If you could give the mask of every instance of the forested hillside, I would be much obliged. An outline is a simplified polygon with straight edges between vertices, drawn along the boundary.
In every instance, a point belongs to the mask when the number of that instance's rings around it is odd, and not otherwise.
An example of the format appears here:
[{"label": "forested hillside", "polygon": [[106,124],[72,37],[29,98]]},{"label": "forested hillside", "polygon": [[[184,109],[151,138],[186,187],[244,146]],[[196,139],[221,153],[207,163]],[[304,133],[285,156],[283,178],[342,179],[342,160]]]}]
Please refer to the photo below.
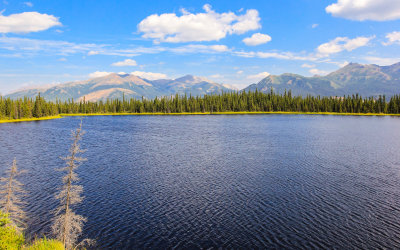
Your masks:
[{"label": "forested hillside", "polygon": [[47,101],[39,95],[35,98],[26,98],[14,100],[8,98],[0,97],[0,119],[6,119],[37,118],[61,114],[92,113],[154,113],[158,112],[165,113],[206,112],[222,112],[265,111],[269,112],[278,111],[307,112],[326,112],[349,113],[381,113],[400,114],[400,95],[395,95],[388,100],[383,95],[378,98],[363,98],[357,94],[350,96],[336,97],[292,96],[290,91],[283,94],[277,94],[272,91],[265,93],[257,91],[254,92],[236,92],[199,96],[177,95],[168,97],[156,98],[152,100],[143,99],[111,99],[104,101],[93,102],[83,101],[75,102],[72,100],[51,102]]}]

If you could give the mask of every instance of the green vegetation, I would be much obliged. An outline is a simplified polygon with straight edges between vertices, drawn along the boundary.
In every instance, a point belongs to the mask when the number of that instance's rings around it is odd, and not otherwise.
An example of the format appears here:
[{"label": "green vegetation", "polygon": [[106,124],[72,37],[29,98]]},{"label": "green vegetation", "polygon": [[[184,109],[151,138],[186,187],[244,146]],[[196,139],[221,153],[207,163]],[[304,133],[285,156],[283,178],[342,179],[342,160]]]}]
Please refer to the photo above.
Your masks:
[{"label": "green vegetation", "polygon": [[1,211],[0,212],[0,249],[20,249],[24,243],[24,238],[22,234],[18,232],[17,232],[16,228],[11,225],[11,222],[8,216],[8,214],[6,214]]},{"label": "green vegetation", "polygon": [[63,245],[60,241],[54,240],[50,240],[45,238],[36,240],[30,245],[24,245],[25,241],[23,234],[17,231],[15,227],[11,225],[11,221],[8,216],[8,215],[0,211],[0,249],[17,250],[17,249],[32,250],[61,250],[65,249]]},{"label": "green vegetation", "polygon": [[63,250],[65,249],[62,243],[62,242],[56,240],[43,238],[45,239],[39,239],[34,241],[31,245],[23,247],[22,249],[27,250]]},{"label": "green vegetation", "polygon": [[110,100],[94,102],[90,102],[82,101],[76,102],[72,99],[64,102],[59,101],[51,102],[45,101],[39,94],[35,99],[25,98],[16,100],[0,97],[0,120],[39,119],[44,117],[73,114],[122,114],[126,113],[133,114],[177,114],[188,113],[192,114],[205,113],[210,113],[215,114],[237,112],[269,112],[322,113],[385,114],[400,114],[400,95],[394,95],[388,102],[384,96],[365,98],[357,95],[338,97],[302,96],[292,96],[291,91],[286,92],[283,94],[277,94],[272,91],[268,93],[264,93],[257,91],[251,92],[238,92],[224,93],[212,95],[196,96],[187,95],[181,96],[177,95],[173,96],[157,98],[150,100],[143,98],[140,100],[136,99]]}]

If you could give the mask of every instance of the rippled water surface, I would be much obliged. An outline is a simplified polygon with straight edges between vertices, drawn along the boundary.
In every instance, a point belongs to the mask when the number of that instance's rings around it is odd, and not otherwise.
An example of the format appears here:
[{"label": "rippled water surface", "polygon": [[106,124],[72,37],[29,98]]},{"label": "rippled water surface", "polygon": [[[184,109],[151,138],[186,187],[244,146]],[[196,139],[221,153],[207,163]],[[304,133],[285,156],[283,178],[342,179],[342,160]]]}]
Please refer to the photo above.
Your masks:
[{"label": "rippled water surface", "polygon": [[[85,200],[76,211],[89,219],[84,228],[84,237],[96,239],[98,248],[132,249],[137,248],[316,248],[400,248],[400,118],[380,117],[273,115],[236,115],[232,116],[111,116],[82,118],[85,134],[81,146],[88,150],[84,155],[88,160],[78,170],[84,190]],[[50,231],[51,210],[58,204],[54,197],[59,186],[61,173],[54,170],[64,165],[59,156],[65,156],[70,145],[70,131],[78,126],[80,118],[72,117],[57,120],[12,124],[0,124],[0,170],[2,174],[16,156],[20,168],[29,171],[21,179],[29,193],[27,211],[30,217],[28,235],[48,235]]]}]

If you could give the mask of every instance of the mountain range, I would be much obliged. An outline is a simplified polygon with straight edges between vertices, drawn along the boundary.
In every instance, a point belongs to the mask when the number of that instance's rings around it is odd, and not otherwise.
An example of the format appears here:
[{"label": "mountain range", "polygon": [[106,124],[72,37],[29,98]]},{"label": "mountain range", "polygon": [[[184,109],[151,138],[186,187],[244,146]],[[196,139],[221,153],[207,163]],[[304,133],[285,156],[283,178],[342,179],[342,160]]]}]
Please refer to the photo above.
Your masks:
[{"label": "mountain range", "polygon": [[[216,83],[203,77],[188,75],[175,79],[148,80],[131,74],[120,74],[112,73],[106,76],[94,78],[88,80],[72,82],[67,83],[45,88],[28,89],[17,91],[6,96],[14,99],[26,96],[31,97],[35,97],[40,92],[41,96],[48,100],[65,100],[69,99],[80,100],[84,99],[88,101],[104,100],[108,98],[122,98],[123,94],[127,98],[140,98],[144,97],[150,99],[160,96],[179,94],[190,94],[194,96],[224,92],[236,91],[238,90],[229,85]],[[305,77],[300,75],[287,73],[280,75],[270,75],[258,82],[250,85],[242,90],[249,91],[255,91],[256,89],[263,92],[269,92],[272,88],[275,92],[282,93],[286,90],[291,90],[293,95],[307,95],[338,96],[355,94],[357,93],[363,96],[375,96],[382,95],[391,96],[395,94],[400,94],[400,62],[390,66],[366,65],[354,63],[349,64],[325,76],[321,76]]]},{"label": "mountain range", "polygon": [[363,96],[375,96],[384,95],[391,96],[395,94],[400,94],[400,62],[389,66],[380,66],[372,64],[368,65],[353,63],[349,64],[325,76],[321,76],[305,77],[300,75],[287,73],[280,75],[270,75],[260,81],[245,88],[246,91],[252,90],[253,91],[257,89],[263,92],[268,92],[272,88],[277,92],[282,93],[286,90],[291,90],[293,95],[306,95],[337,96],[356,94],[357,93]]},{"label": "mountain range", "polygon": [[6,96],[14,99],[26,96],[30,97],[34,97],[39,94],[47,100],[52,101],[57,99],[62,100],[66,100],[70,99],[92,101],[120,98],[121,99],[123,95],[127,98],[135,98],[139,99],[143,97],[150,99],[162,96],[180,94],[190,94],[194,96],[208,94],[233,91],[236,90],[234,87],[223,84],[219,84],[202,77],[187,75],[180,78],[174,79],[148,80],[131,74],[122,74],[112,73],[102,77],[98,77],[87,80],[71,82],[57,85],[46,88],[27,89],[18,91],[10,94]]}]

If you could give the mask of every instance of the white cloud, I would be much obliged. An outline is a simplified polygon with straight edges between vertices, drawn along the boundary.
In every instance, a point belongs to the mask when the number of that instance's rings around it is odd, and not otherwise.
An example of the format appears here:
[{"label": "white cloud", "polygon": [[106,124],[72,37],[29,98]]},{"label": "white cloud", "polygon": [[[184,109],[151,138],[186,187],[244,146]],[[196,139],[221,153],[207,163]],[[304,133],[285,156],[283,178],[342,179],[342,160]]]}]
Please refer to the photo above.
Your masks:
[{"label": "white cloud", "polygon": [[385,37],[387,38],[387,42],[383,42],[382,44],[385,45],[385,46],[395,44],[393,43],[400,44],[400,31],[393,31],[395,32],[388,33]]},{"label": "white cloud", "polygon": [[137,64],[135,60],[130,59],[126,59],[123,61],[121,61],[113,63],[112,66],[122,67],[125,66],[137,66]]},{"label": "white cloud", "polygon": [[240,71],[235,72],[240,75],[241,73],[242,75],[244,71],[242,70],[238,70]]},{"label": "white cloud", "polygon": [[375,38],[375,36],[370,36],[372,37],[359,37],[352,39],[350,39],[346,37],[338,37],[331,41],[327,43],[321,44],[317,49],[318,53],[322,56],[329,56],[327,55],[338,53],[345,50],[350,51],[351,51],[360,47],[366,46],[369,42],[371,40]]},{"label": "white cloud", "polygon": [[331,72],[327,71],[321,70],[314,68],[315,69],[310,69],[309,72],[314,75],[318,75],[323,76],[328,74]]},{"label": "white cloud", "polygon": [[175,47],[162,47],[158,46],[146,47],[136,47],[127,49],[115,47],[108,44],[79,44],[65,41],[47,40],[31,39],[27,38],[11,37],[0,36],[0,50],[6,50],[12,52],[12,56],[5,53],[0,53],[0,57],[16,57],[31,56],[48,54],[51,55],[60,55],[65,56],[71,54],[81,53],[89,56],[98,55],[129,57],[137,56],[143,54],[155,54],[163,52],[182,53],[201,53],[210,54],[227,52],[231,50],[225,45],[208,45],[192,44]]},{"label": "white cloud", "polygon": [[58,18],[51,15],[43,14],[36,12],[22,12],[24,13],[14,14],[7,16],[0,15],[0,33],[25,33],[43,31],[48,29],[54,26],[61,26],[62,24],[60,23]]},{"label": "white cloud", "polygon": [[106,46],[105,45],[89,44],[78,44],[64,41],[46,40],[32,39],[26,38],[10,37],[0,36],[0,49],[11,51],[14,53],[26,56],[38,55],[38,53],[41,57],[44,53],[52,55],[66,55],[78,53],[87,53],[92,50],[99,50]]},{"label": "white cloud", "polygon": [[29,7],[33,7],[33,3],[29,2],[24,2],[25,5]]},{"label": "white cloud", "polygon": [[248,37],[242,40],[246,45],[250,46],[254,46],[264,44],[269,42],[270,40],[271,42],[271,37],[268,35],[266,34],[256,33],[249,37]]},{"label": "white cloud", "polygon": [[109,72],[95,71],[97,72],[90,73],[89,76],[90,78],[94,78],[106,76],[114,72]]},{"label": "white cloud", "polygon": [[33,7],[33,3],[31,2],[24,2],[24,6],[25,5],[28,7]]},{"label": "white cloud", "polygon": [[291,52],[262,52],[260,51],[256,52],[252,51],[248,52],[244,51],[235,51],[233,54],[237,56],[251,58],[255,57],[262,58],[271,58],[287,60],[299,60],[310,61],[314,61],[318,59],[316,56],[310,55],[299,54],[295,54]]},{"label": "white cloud", "polygon": [[318,24],[312,24],[312,26],[311,26],[313,29],[318,27],[320,25]]},{"label": "white cloud", "polygon": [[139,71],[133,71],[135,72],[131,72],[130,74],[138,76],[142,78],[150,80],[165,79],[167,78],[167,75],[162,73],[147,72]]},{"label": "white cloud", "polygon": [[400,19],[400,0],[338,0],[337,3],[334,3],[326,7],[326,12],[330,13],[334,16],[354,20],[362,21],[367,20],[382,21]]},{"label": "white cloud", "polygon": [[208,46],[213,50],[219,52],[224,52],[229,50],[227,46],[225,45],[210,45],[212,46]]},{"label": "white cloud", "polygon": [[97,51],[89,51],[88,54],[89,56],[93,55],[97,55],[101,52]]},{"label": "white cloud", "polygon": [[252,75],[248,75],[247,78],[248,79],[256,80],[260,80],[270,75],[270,73],[266,72],[262,72],[257,74]]},{"label": "white cloud", "polygon": [[300,66],[303,68],[314,68],[315,66],[316,65],[307,64],[305,63]]},{"label": "white cloud", "polygon": [[219,74],[213,74],[215,75],[211,75],[210,78],[223,78],[223,76]]},{"label": "white cloud", "polygon": [[61,61],[64,62],[68,60],[65,58],[59,58],[58,61]]},{"label": "white cloud", "polygon": [[177,16],[175,13],[155,14],[148,16],[138,24],[138,31],[144,33],[142,37],[154,39],[155,43],[164,42],[169,42],[174,43],[196,41],[212,41],[219,40],[226,37],[227,34],[242,34],[248,31],[261,28],[259,15],[257,10],[253,9],[247,10],[245,14],[241,15],[237,15],[231,12],[218,13],[212,10],[210,5],[207,4],[202,7],[206,12],[194,14],[184,10],[181,16]]},{"label": "white cloud", "polygon": [[336,63],[338,66],[342,68],[343,67],[347,66],[349,63],[348,61],[345,61],[341,63]]},{"label": "white cloud", "polygon": [[229,51],[229,48],[225,45],[202,45],[194,44],[191,44],[187,45],[174,48],[164,49],[177,53],[209,53],[224,52]]},{"label": "white cloud", "polygon": [[368,63],[375,64],[382,66],[385,66],[394,64],[400,62],[400,57],[396,58],[387,58],[379,57],[367,56],[369,57],[364,57],[364,61],[365,59]]}]

